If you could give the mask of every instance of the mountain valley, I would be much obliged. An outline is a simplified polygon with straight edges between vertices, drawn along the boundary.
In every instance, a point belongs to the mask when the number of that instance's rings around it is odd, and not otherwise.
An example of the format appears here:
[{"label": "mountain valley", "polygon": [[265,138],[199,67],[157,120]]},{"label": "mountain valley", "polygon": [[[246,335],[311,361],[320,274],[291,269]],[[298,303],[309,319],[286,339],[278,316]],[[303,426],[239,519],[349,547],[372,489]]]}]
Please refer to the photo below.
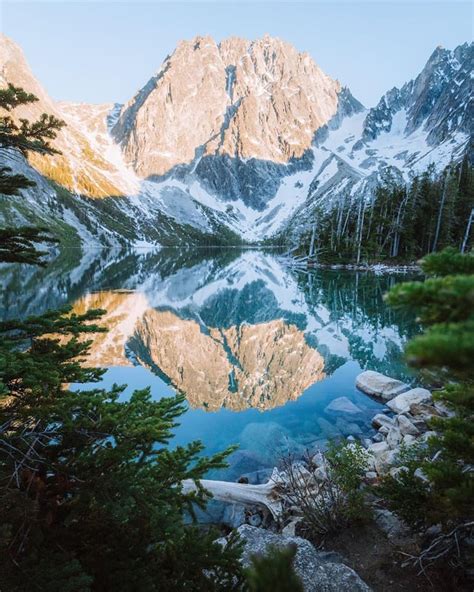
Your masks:
[{"label": "mountain valley", "polygon": [[217,43],[209,36],[181,42],[157,72],[127,104],[88,105],[53,101],[32,73],[20,48],[4,35],[0,39],[0,84],[21,86],[38,97],[37,102],[19,109],[17,116],[34,120],[45,111],[67,122],[55,142],[62,155],[30,157],[29,162],[11,152],[1,154],[4,164],[34,180],[37,186],[23,191],[22,198],[5,198],[0,205],[0,218],[7,224],[42,224],[54,230],[65,246],[159,245],[218,244],[224,245],[279,240],[295,246],[311,228],[320,208],[329,211],[339,203],[369,202],[376,188],[388,180],[404,185],[431,166],[438,175],[451,163],[459,163],[466,154],[471,158],[472,103],[470,74],[472,70],[474,44],[464,44],[451,51],[437,47],[417,78],[387,92],[375,107],[367,110],[347,89],[324,73],[309,55],[278,39],[267,36],[251,42],[235,37]]}]

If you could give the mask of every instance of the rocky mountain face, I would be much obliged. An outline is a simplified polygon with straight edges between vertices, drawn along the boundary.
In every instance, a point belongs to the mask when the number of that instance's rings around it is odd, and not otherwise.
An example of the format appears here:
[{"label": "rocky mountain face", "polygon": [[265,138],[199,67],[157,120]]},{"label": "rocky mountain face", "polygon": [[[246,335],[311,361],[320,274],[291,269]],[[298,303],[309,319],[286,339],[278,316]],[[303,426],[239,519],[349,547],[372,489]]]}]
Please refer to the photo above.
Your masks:
[{"label": "rocky mountain face", "polygon": [[[71,116],[71,110],[65,105],[53,101],[32,73],[21,49],[12,41],[4,35],[0,35],[0,85],[5,86],[10,83],[23,88],[34,94],[39,101],[15,109],[11,114],[17,118],[25,118],[31,121],[37,119],[43,113],[51,114],[66,122],[66,127],[59,133],[54,146],[63,153],[54,157],[33,155],[30,161],[40,173],[57,182],[70,191],[95,197],[115,196],[133,192],[133,185],[128,182],[119,167],[113,165],[113,158],[108,157],[107,150],[113,150],[113,143],[109,141],[101,147],[97,146],[93,135]],[[98,114],[109,111],[109,106],[85,106],[81,108],[97,118]]]},{"label": "rocky mountain face", "polygon": [[472,96],[471,74],[474,63],[473,47],[466,43],[451,51],[437,47],[418,77],[405,84],[401,89],[395,88],[385,94],[375,108],[370,110],[364,123],[362,138],[366,143],[375,140],[382,132],[390,132],[393,125],[393,120],[397,113],[404,110],[406,114],[406,125],[404,131],[408,136],[421,127],[426,133],[426,141],[429,146],[435,146],[444,141],[452,134],[458,132],[469,134],[472,130]]},{"label": "rocky mountain face", "polygon": [[25,191],[24,204],[2,199],[1,219],[21,223],[48,223],[58,228],[71,244],[158,244],[235,243],[243,240],[258,241],[281,233],[295,241],[308,229],[315,206],[331,207],[341,199],[369,199],[372,190],[388,175],[403,182],[433,163],[438,172],[452,160],[460,159],[469,146],[472,116],[471,81],[474,45],[465,44],[452,51],[437,48],[417,78],[386,93],[373,109],[366,109],[340,83],[325,75],[312,59],[281,40],[268,37],[252,42],[234,37],[218,43],[206,36],[180,43],[155,75],[125,106],[54,103],[32,74],[20,49],[8,37],[0,36],[0,85],[10,82],[38,95],[40,101],[17,111],[17,116],[32,119],[47,111],[68,122],[55,143],[63,155],[22,161],[15,155],[1,155],[4,163],[38,181],[38,189]]},{"label": "rocky mountain face", "polygon": [[229,38],[218,45],[211,37],[197,37],[191,41],[181,42],[173,54],[166,59],[160,70],[124,108],[112,133],[123,147],[126,158],[141,177],[164,175],[178,165],[192,163],[195,159],[215,155],[226,156],[243,160],[254,159],[287,164],[292,158],[299,158],[310,148],[315,130],[325,124],[336,112],[341,85],[323,73],[308,54],[299,54],[293,46],[265,35],[263,39],[251,42],[238,38]]},{"label": "rocky mountain face", "polygon": [[266,222],[267,213],[282,204],[272,204],[284,177],[295,172],[311,168],[311,146],[315,131],[330,120],[338,109],[341,85],[323,73],[308,54],[298,53],[294,47],[280,40],[267,37],[251,42],[238,38],[227,39],[218,44],[210,36],[180,43],[158,72],[123,109],[112,133],[123,149],[126,160],[140,176],[164,181],[175,179],[184,184],[198,201],[205,199],[226,212],[230,226],[251,240],[257,238],[260,232],[254,228]]},{"label": "rocky mountain face", "polygon": [[240,241],[238,237],[207,206],[196,202],[183,191],[179,199],[167,200],[167,191],[158,192],[152,185],[145,183],[126,165],[120,148],[114,141],[109,131],[116,121],[121,107],[113,104],[93,105],[53,101],[32,73],[19,46],[0,33],[0,86],[4,87],[9,83],[23,88],[37,97],[38,101],[16,109],[11,113],[16,119],[25,118],[33,122],[43,113],[51,114],[66,122],[53,144],[62,154],[51,156],[31,155],[27,161],[21,155],[4,152],[0,155],[0,163],[34,181],[37,186],[23,191],[23,201],[16,198],[2,198],[0,205],[0,222],[11,224],[40,224],[50,227],[65,246],[115,246],[131,243],[137,245],[164,244],[189,244],[216,241],[222,243]]}]

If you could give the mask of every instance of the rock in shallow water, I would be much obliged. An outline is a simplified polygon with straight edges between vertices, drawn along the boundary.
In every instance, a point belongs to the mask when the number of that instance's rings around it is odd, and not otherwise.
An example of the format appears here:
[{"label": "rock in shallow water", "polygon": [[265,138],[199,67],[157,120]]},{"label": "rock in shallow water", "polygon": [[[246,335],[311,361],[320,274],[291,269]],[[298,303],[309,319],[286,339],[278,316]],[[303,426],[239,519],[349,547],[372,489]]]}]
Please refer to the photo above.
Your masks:
[{"label": "rock in shallow water", "polygon": [[328,404],[324,410],[326,413],[331,412],[336,413],[357,414],[361,414],[362,410],[349,399],[346,397],[340,397],[335,399]]},{"label": "rock in shallow water", "polygon": [[358,375],[356,379],[356,384],[357,388],[367,394],[374,396],[379,397],[385,401],[389,401],[398,395],[410,389],[410,387],[401,381],[388,377],[378,372],[372,371],[365,371]]},{"label": "rock in shallow water", "polygon": [[431,393],[427,389],[421,388],[415,388],[403,393],[388,402],[387,405],[394,413],[401,414],[410,411],[410,406],[416,403],[426,403],[432,399]]},{"label": "rock in shallow water", "polygon": [[[296,545],[296,553],[294,561],[294,567],[296,572],[302,580],[305,592],[370,592],[370,589],[352,569],[340,562],[331,562],[326,553],[319,553],[311,543],[303,538],[276,534],[266,530],[252,527],[248,525],[243,525],[237,531],[244,542],[242,562],[246,566],[250,565],[252,555],[265,555],[271,546],[280,548],[292,545]],[[337,560],[337,556],[333,556],[332,560]]]}]

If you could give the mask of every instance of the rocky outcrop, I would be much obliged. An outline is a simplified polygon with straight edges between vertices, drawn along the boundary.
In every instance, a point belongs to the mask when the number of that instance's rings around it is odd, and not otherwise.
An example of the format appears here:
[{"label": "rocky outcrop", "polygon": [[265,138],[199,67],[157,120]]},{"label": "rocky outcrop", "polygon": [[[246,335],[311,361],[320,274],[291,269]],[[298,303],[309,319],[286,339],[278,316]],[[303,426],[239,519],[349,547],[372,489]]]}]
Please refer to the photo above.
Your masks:
[{"label": "rocky outcrop", "polygon": [[[266,530],[244,525],[236,530],[244,543],[242,559],[243,565],[247,568],[251,563],[251,558],[268,554],[272,548],[285,548],[292,545],[296,548],[296,552],[293,564],[295,571],[302,581],[305,592],[370,592],[370,588],[363,582],[356,572],[340,561],[335,562],[337,555],[318,552],[312,544],[307,540],[299,537],[276,534]],[[225,545],[225,540],[220,541]]]},{"label": "rocky outcrop", "polygon": [[400,112],[404,113],[404,126],[401,131],[409,135],[421,128],[426,132],[428,144],[432,146],[444,141],[453,132],[471,133],[473,105],[470,78],[474,56],[474,44],[465,43],[451,51],[439,46],[433,52],[420,74],[414,79],[405,84],[401,89],[393,88],[383,96],[377,106],[370,110],[365,120],[362,138],[366,142],[376,139],[382,132],[391,132],[395,116]]},{"label": "rocky outcrop", "polygon": [[388,401],[387,406],[396,413],[403,413],[409,411],[411,405],[426,403],[431,400],[431,393],[426,389],[420,388],[416,388],[405,392]]},{"label": "rocky outcrop", "polygon": [[[434,416],[447,416],[450,412],[434,402],[430,391],[419,387],[407,390],[395,396],[395,392],[400,388],[399,382],[378,373],[364,372],[357,377],[357,385],[371,386],[369,395],[378,395],[386,385],[395,386],[390,393],[392,397],[387,403],[386,410],[395,414],[391,417],[383,413],[376,414],[372,420],[372,424],[378,431],[376,435],[366,442],[367,450],[371,456],[370,469],[366,476],[368,482],[375,483],[379,477],[389,473],[395,476],[404,468],[399,466],[399,454],[401,445],[407,447],[417,444],[423,446],[435,432],[431,431],[429,424],[430,419]],[[376,380],[372,381],[372,374],[377,374]],[[385,390],[385,400],[390,390]]]},{"label": "rocky outcrop", "polygon": [[244,160],[251,159],[276,163],[288,163],[291,159],[301,157],[310,147],[315,131],[328,122],[337,110],[340,85],[322,72],[309,55],[298,53],[294,47],[278,39],[266,36],[260,40],[250,41],[238,38],[227,39],[218,44],[210,37],[197,37],[193,40],[181,42],[171,56],[167,58],[156,76],[125,106],[113,131],[115,137],[122,145],[126,156],[140,176],[164,175],[179,164],[188,164],[205,156],[218,155]]}]

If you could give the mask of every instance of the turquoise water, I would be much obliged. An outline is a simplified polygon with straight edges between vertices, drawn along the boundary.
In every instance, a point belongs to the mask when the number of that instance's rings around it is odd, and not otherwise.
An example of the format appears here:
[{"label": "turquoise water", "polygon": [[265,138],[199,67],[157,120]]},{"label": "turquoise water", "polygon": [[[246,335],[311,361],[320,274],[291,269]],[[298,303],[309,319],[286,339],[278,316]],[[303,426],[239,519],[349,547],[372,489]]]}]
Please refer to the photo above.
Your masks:
[{"label": "turquoise water", "polygon": [[[235,443],[240,447],[231,457],[231,466],[219,474],[221,478],[233,479],[271,467],[288,451],[298,455],[324,446],[328,438],[371,435],[370,419],[381,405],[355,389],[355,378],[362,369],[374,369],[405,380],[413,380],[402,360],[403,343],[418,329],[413,319],[387,308],[382,295],[397,282],[406,280],[408,276],[329,270],[297,271],[286,268],[277,251],[199,250],[186,251],[169,249],[157,252],[87,253],[82,259],[64,258],[43,270],[11,265],[0,268],[3,318],[22,317],[70,303],[78,312],[94,306],[107,310],[103,321],[110,332],[98,337],[91,350],[90,364],[107,368],[102,385],[127,384],[124,398],[135,388],[150,386],[155,399],[180,391],[186,395],[189,406],[178,427],[173,444],[182,444],[197,439],[202,441],[210,454]],[[335,411],[329,405],[340,398]]]}]

